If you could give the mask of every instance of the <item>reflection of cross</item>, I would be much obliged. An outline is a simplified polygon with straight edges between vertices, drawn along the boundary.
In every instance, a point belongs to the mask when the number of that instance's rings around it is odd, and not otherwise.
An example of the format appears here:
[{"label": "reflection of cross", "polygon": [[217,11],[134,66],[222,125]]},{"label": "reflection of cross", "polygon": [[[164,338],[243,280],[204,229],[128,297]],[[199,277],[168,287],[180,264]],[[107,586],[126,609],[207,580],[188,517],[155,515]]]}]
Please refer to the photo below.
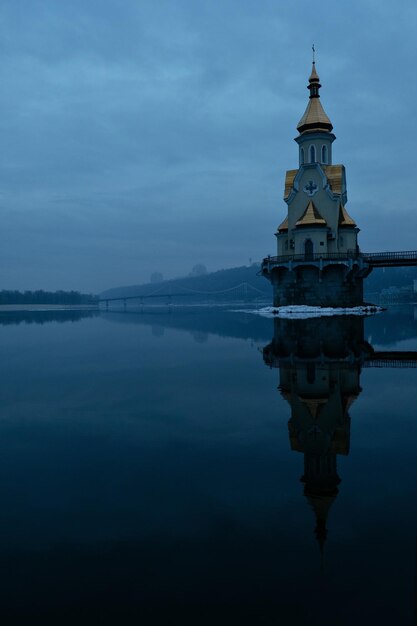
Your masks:
[{"label": "reflection of cross", "polygon": [[309,196],[313,196],[316,191],[318,190],[318,186],[310,180],[308,184],[309,185],[304,186],[303,191],[309,195]]}]

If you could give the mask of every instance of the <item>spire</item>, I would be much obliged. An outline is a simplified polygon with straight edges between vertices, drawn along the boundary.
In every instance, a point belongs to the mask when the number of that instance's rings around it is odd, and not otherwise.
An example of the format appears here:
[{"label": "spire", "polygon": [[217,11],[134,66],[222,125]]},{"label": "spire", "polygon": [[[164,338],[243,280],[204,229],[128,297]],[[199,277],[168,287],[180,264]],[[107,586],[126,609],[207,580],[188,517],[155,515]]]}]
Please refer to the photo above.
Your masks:
[{"label": "spire", "polygon": [[308,131],[331,132],[333,128],[330,120],[324,110],[321,104],[319,91],[321,87],[320,80],[316,69],[314,51],[314,44],[313,47],[313,55],[312,70],[310,75],[308,88],[310,92],[309,101],[306,110],[297,127],[297,129],[301,134]]},{"label": "spire", "polygon": [[[315,63],[313,60],[311,75],[310,73],[309,81],[310,85],[309,83],[308,89],[312,90],[313,83],[318,83],[317,87],[321,88],[321,84],[319,84],[319,80],[320,80],[315,67]],[[318,93],[316,97],[319,97]],[[312,97],[311,94],[310,97]]]},{"label": "spire", "polygon": [[321,86],[319,81],[319,77],[316,70],[315,65],[315,46],[313,43],[312,48],[313,55],[312,58],[312,70],[309,79],[309,84],[308,88],[310,91],[310,99],[315,97],[319,98],[319,90]]}]

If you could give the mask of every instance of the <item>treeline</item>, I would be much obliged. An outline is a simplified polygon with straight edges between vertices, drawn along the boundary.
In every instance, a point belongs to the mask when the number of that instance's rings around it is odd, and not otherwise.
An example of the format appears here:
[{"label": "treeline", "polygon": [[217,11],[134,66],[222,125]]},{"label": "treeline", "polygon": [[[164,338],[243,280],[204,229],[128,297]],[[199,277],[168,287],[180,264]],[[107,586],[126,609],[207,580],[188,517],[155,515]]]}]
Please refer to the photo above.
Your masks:
[{"label": "treeline", "polygon": [[97,297],[90,294],[83,294],[77,291],[61,291],[50,292],[42,290],[20,292],[16,290],[2,290],[0,293],[0,305],[17,304],[53,304],[74,305],[95,304],[97,301]]},{"label": "treeline", "polygon": [[417,267],[394,267],[392,268],[374,269],[364,282],[366,292],[380,292],[391,287],[398,287],[396,288],[408,287],[412,290],[413,282],[417,277]]}]

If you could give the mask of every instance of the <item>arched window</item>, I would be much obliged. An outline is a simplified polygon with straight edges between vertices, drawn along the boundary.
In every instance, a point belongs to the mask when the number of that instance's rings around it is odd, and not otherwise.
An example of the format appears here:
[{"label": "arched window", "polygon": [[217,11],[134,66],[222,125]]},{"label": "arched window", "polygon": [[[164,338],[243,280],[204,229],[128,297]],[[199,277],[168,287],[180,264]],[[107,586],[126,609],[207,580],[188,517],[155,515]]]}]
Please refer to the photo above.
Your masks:
[{"label": "arched window", "polygon": [[304,158],[305,160],[304,153],[304,148],[300,148],[300,165],[303,165],[304,163]]},{"label": "arched window", "polygon": [[316,150],[314,145],[311,145],[310,148],[310,163],[315,163],[316,161]]},{"label": "arched window", "polygon": [[322,162],[323,164],[327,164],[328,160],[328,154],[327,147],[328,146],[324,145],[322,147]]}]

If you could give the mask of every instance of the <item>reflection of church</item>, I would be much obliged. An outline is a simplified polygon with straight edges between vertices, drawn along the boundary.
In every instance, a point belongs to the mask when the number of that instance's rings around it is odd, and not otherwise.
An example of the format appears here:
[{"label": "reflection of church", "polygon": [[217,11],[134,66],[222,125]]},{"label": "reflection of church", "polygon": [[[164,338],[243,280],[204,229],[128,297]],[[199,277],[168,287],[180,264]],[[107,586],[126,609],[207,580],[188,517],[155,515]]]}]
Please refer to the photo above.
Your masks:
[{"label": "reflection of church", "polygon": [[304,454],[304,473],[301,479],[304,484],[304,493],[316,516],[316,536],[322,551],[327,532],[326,523],[329,511],[338,493],[339,477],[337,471],[337,456],[349,454],[350,434],[349,408],[360,393],[360,377],[361,365],[372,353],[372,348],[363,339],[363,318],[346,318],[320,318],[304,320],[274,319],[274,339],[263,351],[265,363],[280,370],[280,391],[291,407],[291,417],[288,424],[291,449]]}]

